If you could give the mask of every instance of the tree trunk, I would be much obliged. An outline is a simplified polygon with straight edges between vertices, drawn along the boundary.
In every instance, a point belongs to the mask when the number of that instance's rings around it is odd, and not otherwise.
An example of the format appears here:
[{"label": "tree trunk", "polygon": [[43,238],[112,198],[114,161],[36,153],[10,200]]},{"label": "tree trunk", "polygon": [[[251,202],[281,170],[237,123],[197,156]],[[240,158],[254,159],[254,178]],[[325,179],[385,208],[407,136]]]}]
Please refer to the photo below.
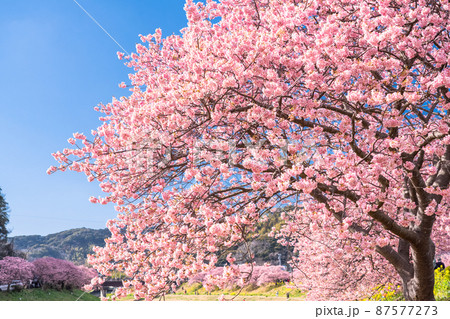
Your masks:
[{"label": "tree trunk", "polygon": [[403,282],[403,291],[404,297],[406,301],[435,301],[433,292],[434,286],[434,278],[433,280],[433,284],[429,284],[425,286],[420,286],[415,278],[411,279],[411,280]]},{"label": "tree trunk", "polygon": [[395,268],[403,283],[403,293],[405,300],[412,301],[434,301],[434,271],[433,262],[435,255],[435,245],[429,237],[424,236],[414,245],[405,240],[401,239],[399,241],[398,251],[395,251],[391,246],[377,247],[377,252],[387,259]]},{"label": "tree trunk", "polygon": [[434,243],[429,239],[424,243],[417,247],[411,246],[411,252],[413,271],[409,276],[405,276],[404,272],[402,278],[403,282],[403,292],[405,300],[412,301],[435,301],[434,292],[434,270],[433,263],[435,252]]}]

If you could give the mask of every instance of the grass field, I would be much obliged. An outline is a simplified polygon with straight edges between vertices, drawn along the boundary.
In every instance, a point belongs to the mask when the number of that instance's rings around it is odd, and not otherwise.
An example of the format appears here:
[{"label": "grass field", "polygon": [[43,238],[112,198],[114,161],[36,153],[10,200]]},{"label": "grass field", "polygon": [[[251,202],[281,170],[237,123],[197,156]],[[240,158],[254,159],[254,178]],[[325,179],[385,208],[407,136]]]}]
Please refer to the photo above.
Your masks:
[{"label": "grass field", "polygon": [[0,292],[0,301],[77,301],[75,300],[84,301],[99,301],[99,298],[92,295],[79,290],[68,291],[68,290],[59,291],[55,290],[43,290],[38,288],[36,289],[27,289],[17,292]]},{"label": "grass field", "polygon": [[[211,294],[203,294],[201,289],[198,294],[187,294],[181,293],[166,295],[164,301],[217,301],[221,293],[224,293],[226,299],[230,300],[234,297],[235,301],[287,301],[286,292],[290,291],[290,301],[299,301],[304,300],[303,295],[291,290],[286,290],[285,286],[281,287],[270,287],[260,288],[250,291],[242,291],[240,295],[235,298],[235,292],[225,291],[216,291]],[[0,301],[77,301],[99,301],[100,299],[88,293],[84,293],[80,290],[66,291],[49,290],[35,289],[28,289],[17,292],[0,292]],[[133,300],[133,296],[130,295],[120,300]],[[279,296],[275,296],[278,290]]]},{"label": "grass field", "polygon": [[[288,288],[284,285],[270,284],[259,287],[247,287],[241,291],[237,297],[237,290],[216,290],[209,294],[206,291],[201,285],[197,284],[190,285],[184,284],[177,290],[176,294],[172,294],[166,295],[164,299],[160,300],[171,301],[218,301],[220,295],[224,294],[226,300],[245,301],[300,301],[305,300],[304,293],[296,289]],[[128,301],[134,299],[133,295],[128,295],[127,297],[120,299],[123,301]],[[289,292],[289,299],[285,296]]]},{"label": "grass field", "polygon": [[[217,295],[168,295],[165,297],[165,301],[217,301],[219,296]],[[257,296],[259,295],[243,296],[240,295],[233,299],[235,301],[284,301],[288,300],[284,295],[284,297],[268,296]],[[301,301],[305,299],[302,297],[290,297],[289,301]],[[234,296],[229,295],[225,295],[226,300],[231,300]]]},{"label": "grass field", "polygon": [[[0,301],[76,301],[77,299],[80,301],[99,301],[99,298],[79,290],[67,291],[46,290],[38,289],[30,289],[17,292],[0,292]],[[193,295],[175,294],[165,295],[165,301],[217,301],[219,296],[218,294],[208,295]],[[233,300],[238,301],[285,301],[287,300],[286,296],[279,296],[247,295],[239,295]],[[299,301],[304,300],[304,297],[290,297],[289,301]],[[127,297],[121,300],[133,300],[132,296]],[[226,299],[230,299],[235,296],[230,295],[225,295]]]},{"label": "grass field", "polygon": [[[171,295],[166,295],[164,299],[155,299],[155,301],[218,301],[219,295],[191,295],[169,294]],[[249,295],[251,296],[243,295],[239,295],[232,300],[237,301],[288,301],[286,300],[293,301],[302,301],[306,298],[302,297],[291,297],[287,300],[286,296],[281,297],[273,296]],[[129,301],[133,300],[133,296],[131,295],[124,298],[120,300],[124,301]],[[225,300],[231,300],[235,295],[225,295]]]}]

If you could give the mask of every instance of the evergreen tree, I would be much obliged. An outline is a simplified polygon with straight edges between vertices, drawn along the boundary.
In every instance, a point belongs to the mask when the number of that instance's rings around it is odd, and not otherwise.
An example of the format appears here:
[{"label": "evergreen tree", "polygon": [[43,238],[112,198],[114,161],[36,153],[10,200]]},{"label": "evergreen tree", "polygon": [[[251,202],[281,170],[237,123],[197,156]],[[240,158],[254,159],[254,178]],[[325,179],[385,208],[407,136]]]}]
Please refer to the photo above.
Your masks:
[{"label": "evergreen tree", "polygon": [[14,250],[12,244],[7,242],[7,235],[9,231],[7,230],[6,226],[9,221],[8,215],[9,209],[8,203],[6,202],[3,193],[2,195],[2,190],[0,187],[0,260],[7,256],[14,256]]},{"label": "evergreen tree", "polygon": [[8,216],[9,209],[8,204],[5,200],[4,196],[1,191],[2,191],[0,187],[0,242],[6,242],[8,231],[6,227],[6,225],[9,221]]}]

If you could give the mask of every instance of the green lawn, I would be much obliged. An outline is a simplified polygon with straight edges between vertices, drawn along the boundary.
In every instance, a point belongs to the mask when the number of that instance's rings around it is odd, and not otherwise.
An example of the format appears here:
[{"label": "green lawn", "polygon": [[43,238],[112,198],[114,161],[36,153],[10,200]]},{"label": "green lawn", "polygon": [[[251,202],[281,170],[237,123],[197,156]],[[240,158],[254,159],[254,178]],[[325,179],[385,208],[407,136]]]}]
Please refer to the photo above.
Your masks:
[{"label": "green lawn", "polygon": [[99,298],[92,295],[79,290],[68,291],[68,290],[59,291],[55,290],[44,290],[37,288],[35,289],[27,289],[17,292],[0,292],[0,301],[74,301],[78,300],[83,301],[99,301]]},{"label": "green lawn", "polygon": [[[306,298],[302,297],[291,297],[288,299],[284,296],[278,296],[280,297],[275,296],[253,295],[240,295],[233,299],[236,301],[288,301],[286,300],[293,301],[302,301]],[[219,296],[217,295],[186,295],[173,294],[165,296],[165,301],[217,301]],[[225,295],[225,299],[230,300],[236,296],[232,295]]]},{"label": "green lawn", "polygon": [[[249,286],[245,288],[236,296],[239,291],[238,289],[215,290],[208,294],[203,286],[200,284],[187,285],[189,284],[184,284],[177,290],[176,294],[169,294],[165,296],[165,301],[217,301],[220,295],[223,294],[227,300],[233,299],[237,301],[287,301],[285,300],[298,301],[305,300],[305,294],[299,290],[288,288],[283,284],[270,284],[259,287],[253,287]],[[120,299],[125,301],[134,299],[133,295],[128,295],[127,297]],[[287,293],[289,293],[289,299],[287,299]]]}]

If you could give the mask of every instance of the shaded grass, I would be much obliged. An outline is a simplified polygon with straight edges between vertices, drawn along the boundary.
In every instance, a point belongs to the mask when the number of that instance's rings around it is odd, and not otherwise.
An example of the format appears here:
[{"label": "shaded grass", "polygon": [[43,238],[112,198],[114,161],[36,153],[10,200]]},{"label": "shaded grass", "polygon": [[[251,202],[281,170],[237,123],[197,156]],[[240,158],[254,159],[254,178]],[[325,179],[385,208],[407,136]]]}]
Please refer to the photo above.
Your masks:
[{"label": "shaded grass", "polygon": [[0,292],[0,301],[76,301],[77,299],[80,301],[99,301],[99,298],[90,294],[76,289],[72,291],[66,290],[59,291],[50,289],[46,290],[38,289],[26,289],[21,291],[5,292]]}]

